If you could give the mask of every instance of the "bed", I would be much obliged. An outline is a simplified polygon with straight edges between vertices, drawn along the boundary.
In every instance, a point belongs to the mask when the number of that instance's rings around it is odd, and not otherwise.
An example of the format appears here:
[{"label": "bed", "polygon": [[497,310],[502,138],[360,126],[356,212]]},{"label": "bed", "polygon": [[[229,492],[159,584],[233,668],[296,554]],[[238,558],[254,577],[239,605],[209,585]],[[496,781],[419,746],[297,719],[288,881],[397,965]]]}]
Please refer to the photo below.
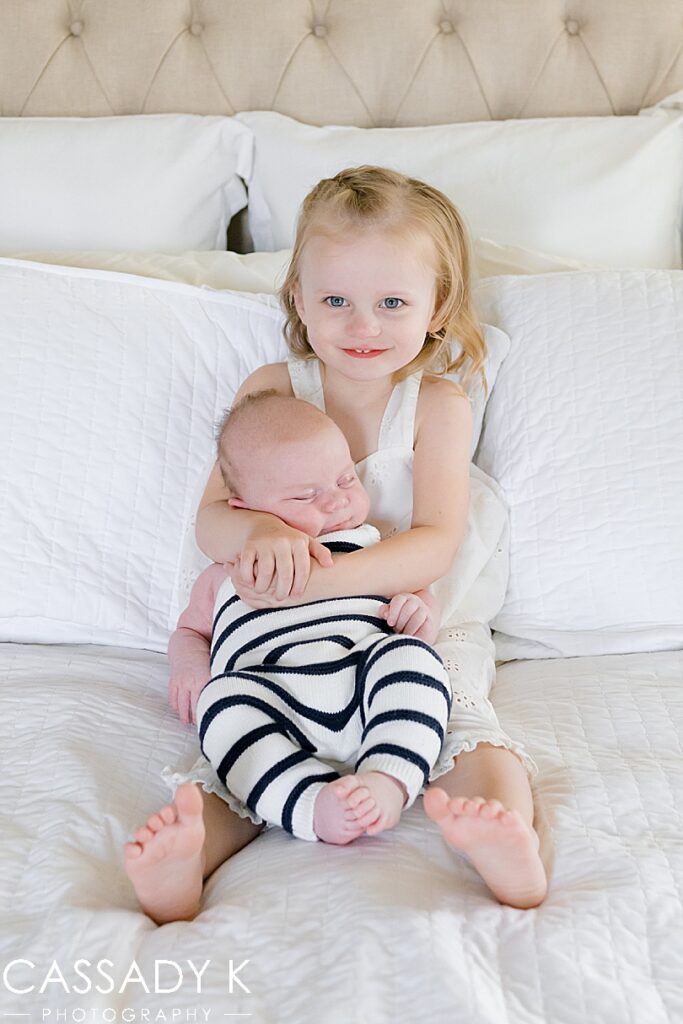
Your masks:
[{"label": "bed", "polygon": [[[80,1022],[245,1020],[294,1024],[402,1021],[662,1024],[683,1020],[683,746],[683,288],[680,245],[683,169],[677,91],[683,88],[680,4],[663,0],[561,4],[538,0],[424,4],[404,0],[223,3],[5,2],[0,13],[0,261],[0,433],[4,469],[0,486],[0,755],[3,769],[0,1015],[9,1020]],[[542,906],[526,912],[497,904],[467,861],[448,849],[417,803],[394,831],[341,849],[301,842],[271,829],[213,874],[197,919],[158,927],[140,911],[123,869],[122,847],[138,824],[170,797],[160,772],[196,757],[196,733],[168,708],[165,644],[198,566],[192,540],[194,507],[210,460],[212,427],[246,373],[282,356],[281,319],[274,294],[287,258],[293,216],[304,189],[336,163],[367,160],[414,168],[463,198],[475,243],[479,313],[494,330],[487,403],[479,395],[476,464],[499,482],[510,509],[509,584],[493,623],[498,664],[493,699],[503,725],[536,758],[535,817],[551,888]]]}]

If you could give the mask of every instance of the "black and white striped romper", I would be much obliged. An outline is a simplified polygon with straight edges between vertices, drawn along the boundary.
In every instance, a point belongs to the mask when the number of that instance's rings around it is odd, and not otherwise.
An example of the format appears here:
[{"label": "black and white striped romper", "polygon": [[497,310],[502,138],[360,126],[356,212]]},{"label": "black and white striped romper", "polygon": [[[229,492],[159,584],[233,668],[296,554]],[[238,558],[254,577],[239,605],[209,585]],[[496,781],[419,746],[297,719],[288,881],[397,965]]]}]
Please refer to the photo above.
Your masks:
[{"label": "black and white striped romper", "polygon": [[[288,608],[253,610],[236,597],[228,578],[219,591],[215,607],[211,660],[212,678],[200,694],[196,709],[201,748],[226,788],[264,822],[279,825],[297,837],[314,841],[313,808],[318,791],[341,774],[326,762],[332,760],[358,773],[379,770],[398,778],[406,785],[409,807],[427,781],[441,749],[451,706],[451,687],[443,663],[432,647],[417,638],[396,634],[376,612],[387,598],[373,595],[315,601]],[[367,523],[355,530],[341,531],[318,538],[334,552],[355,550],[379,541],[379,532]]]}]

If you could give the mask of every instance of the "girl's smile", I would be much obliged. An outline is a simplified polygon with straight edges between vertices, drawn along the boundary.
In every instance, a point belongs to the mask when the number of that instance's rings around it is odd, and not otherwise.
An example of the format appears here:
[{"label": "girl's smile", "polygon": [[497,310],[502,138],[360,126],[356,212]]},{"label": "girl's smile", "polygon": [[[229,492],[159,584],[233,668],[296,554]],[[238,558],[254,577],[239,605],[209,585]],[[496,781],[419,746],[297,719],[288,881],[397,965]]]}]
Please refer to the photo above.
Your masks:
[{"label": "girl's smile", "polygon": [[373,358],[384,353],[384,349],[345,349],[343,350],[348,355],[355,358]]},{"label": "girl's smile", "polygon": [[[408,245],[400,233],[378,228],[359,229],[350,240],[315,234],[306,242],[301,257],[299,285],[294,294],[298,315],[306,326],[309,343],[327,369],[360,380],[373,379],[378,371],[386,378],[409,364],[420,352],[434,315],[436,284],[435,260],[426,237],[424,245]],[[377,366],[370,379],[362,368]]]}]

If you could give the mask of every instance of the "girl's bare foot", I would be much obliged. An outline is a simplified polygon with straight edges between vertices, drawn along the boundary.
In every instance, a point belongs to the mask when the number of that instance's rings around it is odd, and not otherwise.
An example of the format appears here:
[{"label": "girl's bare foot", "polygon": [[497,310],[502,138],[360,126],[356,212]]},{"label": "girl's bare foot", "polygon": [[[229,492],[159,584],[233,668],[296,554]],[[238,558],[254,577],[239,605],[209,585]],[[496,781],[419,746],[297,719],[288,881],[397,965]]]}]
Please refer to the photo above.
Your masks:
[{"label": "girl's bare foot", "polygon": [[379,772],[369,772],[359,775],[345,775],[323,786],[316,797],[314,808],[314,831],[320,840],[339,845],[347,844],[365,833],[373,835],[393,826],[398,822],[405,798],[405,792],[401,784],[389,776]]},{"label": "girl's bare foot", "polygon": [[192,783],[184,783],[177,788],[174,802],[150,816],[146,824],[135,832],[135,840],[124,845],[125,868],[144,912],[158,924],[179,920],[190,920],[198,913],[203,885],[203,865],[202,852],[205,834],[203,818],[203,801],[199,787]]},{"label": "girl's bare foot", "polygon": [[529,828],[518,811],[505,809],[499,801],[480,798],[470,800],[462,797],[450,798],[444,790],[431,786],[424,795],[424,805],[427,815],[438,824],[447,843],[453,847],[466,853],[483,879],[501,903],[523,909],[539,906],[547,893],[547,882],[544,868],[539,855],[539,841],[536,832]]}]

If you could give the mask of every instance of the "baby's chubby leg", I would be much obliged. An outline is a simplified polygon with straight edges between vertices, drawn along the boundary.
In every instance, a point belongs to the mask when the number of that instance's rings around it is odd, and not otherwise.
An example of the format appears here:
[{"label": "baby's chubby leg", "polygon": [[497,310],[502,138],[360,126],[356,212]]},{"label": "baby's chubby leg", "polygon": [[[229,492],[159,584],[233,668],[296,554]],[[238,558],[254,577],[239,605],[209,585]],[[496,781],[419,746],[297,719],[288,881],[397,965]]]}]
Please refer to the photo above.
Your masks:
[{"label": "baby's chubby leg", "polygon": [[132,842],[124,846],[125,868],[144,912],[158,924],[179,920],[191,920],[199,912],[204,880],[222,863],[257,836],[263,827],[233,813],[224,801],[214,794],[207,793],[196,783],[184,783],[177,788],[174,801],[149,817],[145,825],[138,829]]},{"label": "baby's chubby leg", "polygon": [[348,844],[364,833],[374,835],[394,827],[398,822],[407,797],[406,787],[397,779],[381,771],[371,771],[361,774],[348,774],[326,784],[319,790],[315,800],[313,826],[316,835],[322,841],[338,845]]},{"label": "baby's chubby leg", "polygon": [[438,779],[438,784],[429,787],[424,798],[425,812],[438,824],[447,843],[467,855],[486,883],[501,903],[524,909],[539,905],[547,893],[547,879],[539,853],[539,839],[533,827],[534,807],[527,773],[517,756],[505,748],[481,742],[473,751],[459,754],[453,769]]}]

